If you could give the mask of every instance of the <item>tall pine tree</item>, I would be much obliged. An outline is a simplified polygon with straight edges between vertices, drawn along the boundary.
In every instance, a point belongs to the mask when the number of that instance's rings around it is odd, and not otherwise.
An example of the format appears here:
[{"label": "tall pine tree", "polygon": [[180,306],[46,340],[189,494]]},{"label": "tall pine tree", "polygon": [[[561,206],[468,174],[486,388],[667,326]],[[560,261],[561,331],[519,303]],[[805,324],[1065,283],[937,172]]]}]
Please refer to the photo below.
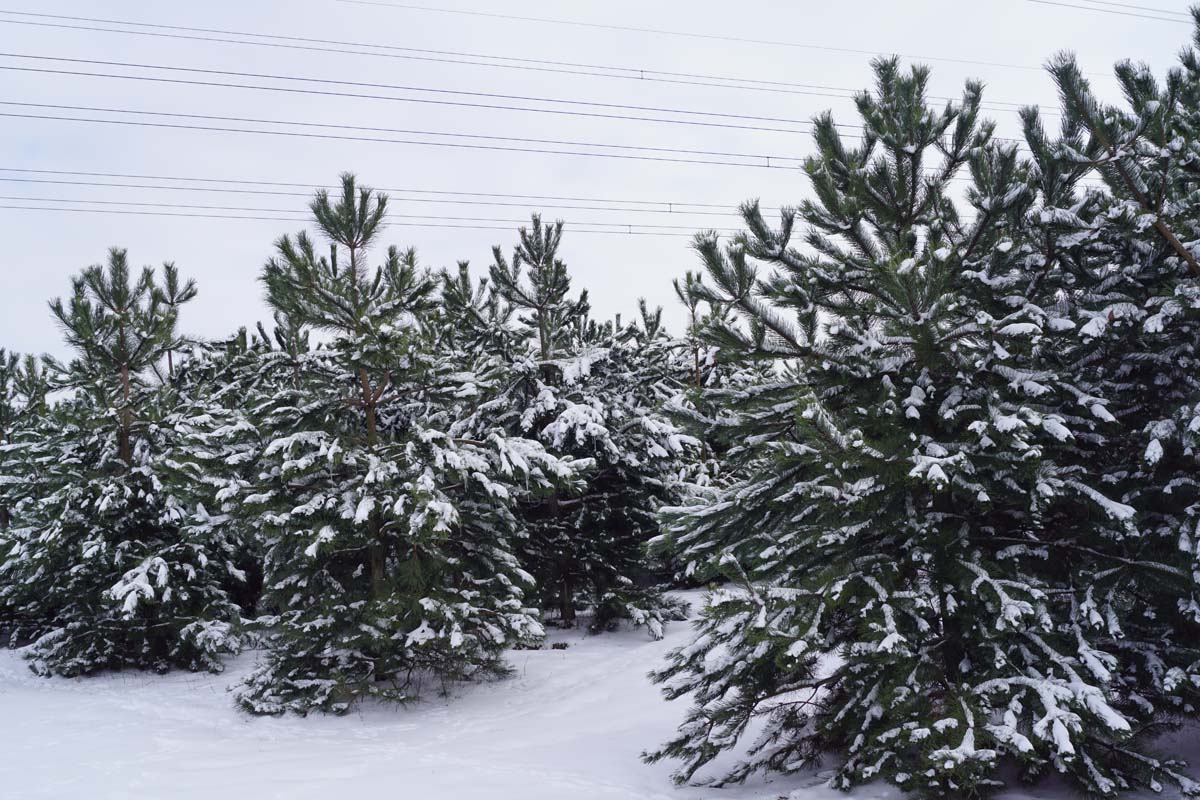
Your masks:
[{"label": "tall pine tree", "polygon": [[[1127,784],[1181,778],[1169,762],[1130,760],[1136,731],[1097,607],[1083,607],[1090,562],[1076,547],[1130,526],[1135,512],[1079,454],[1112,426],[1113,414],[1068,358],[1080,334],[1059,290],[1072,281],[1058,262],[1045,260],[1036,171],[979,119],[981,86],[968,82],[962,100],[935,111],[926,103],[927,70],[876,61],[877,90],[857,96],[862,143],[848,148],[829,113],[815,119],[816,154],[804,164],[815,198],[783,212],[779,229],[770,228],[754,203],[743,208],[748,232],[723,249],[713,234],[695,244],[713,284],[701,296],[737,310],[743,322],[717,320],[707,331],[725,360],[776,361],[775,377],[725,402],[720,423],[740,442],[727,454],[744,477],[715,496],[669,512],[666,525],[684,558],[729,581],[706,602],[698,638],[657,674],[669,697],[692,696],[693,707],[677,737],[647,758],[679,758],[683,781],[734,744],[756,719],[764,726],[744,758],[722,780],[741,780],[756,770],[795,771],[834,751],[841,762],[831,783],[843,788],[880,777],[929,797],[972,797],[994,790],[1001,758],[1020,760],[1031,777],[1053,768],[1069,773],[1090,791],[1108,795]],[[968,176],[965,205],[955,201],[950,180]],[[797,224],[804,224],[803,247],[793,243]],[[774,269],[760,278],[756,262]]]}]

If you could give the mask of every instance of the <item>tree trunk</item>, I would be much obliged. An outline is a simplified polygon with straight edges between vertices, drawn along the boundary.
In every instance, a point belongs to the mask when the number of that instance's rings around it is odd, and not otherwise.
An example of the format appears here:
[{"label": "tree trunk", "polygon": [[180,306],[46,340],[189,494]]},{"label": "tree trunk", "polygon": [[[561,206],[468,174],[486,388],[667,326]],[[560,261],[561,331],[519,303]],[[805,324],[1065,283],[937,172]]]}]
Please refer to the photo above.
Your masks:
[{"label": "tree trunk", "polygon": [[370,522],[371,533],[376,542],[370,546],[370,562],[372,597],[377,600],[381,600],[387,597],[389,593],[386,576],[386,549],[379,536],[377,520],[373,518]]},{"label": "tree trunk", "polygon": [[573,587],[570,575],[566,573],[561,580],[560,593],[560,612],[561,622],[563,627],[574,627],[576,619],[576,614],[573,601]]},{"label": "tree trunk", "polygon": [[[377,511],[372,511],[368,520],[368,526],[371,542],[369,552],[372,595],[376,600],[384,599],[390,593],[386,575],[387,548],[382,536],[380,520]],[[368,447],[374,449],[378,442],[377,418],[374,397],[369,377],[365,368],[359,368],[360,387],[366,422],[366,438]]]},{"label": "tree trunk", "polygon": [[[0,532],[6,531],[10,527],[11,521],[11,515],[7,506],[0,505]],[[0,430],[0,444],[7,444],[7,433]]]},{"label": "tree trunk", "polygon": [[122,392],[122,407],[120,412],[119,449],[119,456],[128,466],[132,463],[131,440],[132,415],[131,402],[131,383],[128,363],[122,363],[120,376]]}]

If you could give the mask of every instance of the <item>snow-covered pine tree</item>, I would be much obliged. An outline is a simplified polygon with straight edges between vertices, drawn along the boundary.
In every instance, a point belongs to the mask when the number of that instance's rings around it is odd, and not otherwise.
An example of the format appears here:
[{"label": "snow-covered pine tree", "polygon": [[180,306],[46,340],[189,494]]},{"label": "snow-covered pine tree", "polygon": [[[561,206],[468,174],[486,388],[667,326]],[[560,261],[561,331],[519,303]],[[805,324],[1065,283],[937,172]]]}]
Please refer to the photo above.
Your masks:
[{"label": "snow-covered pine tree", "polygon": [[[42,362],[31,355],[21,356],[0,349],[0,566],[4,563],[10,550],[28,535],[28,525],[25,519],[27,506],[39,493],[40,471],[35,469],[30,458],[31,445],[42,433],[39,429],[46,425],[46,375]],[[0,642],[15,643],[22,640],[23,618],[15,601],[15,594],[0,587]]]},{"label": "snow-covered pine tree", "polygon": [[[875,61],[877,91],[856,97],[864,129],[860,145],[847,147],[828,112],[814,120],[817,154],[804,165],[815,197],[784,213],[778,231],[767,225],[753,202],[743,209],[748,231],[722,250],[715,235],[701,235],[695,243],[713,284],[708,296],[739,311],[745,323],[710,325],[708,335],[727,360],[770,359],[778,364],[775,381],[751,387],[720,420],[741,442],[727,454],[747,476],[712,500],[669,512],[667,533],[730,582],[707,599],[697,638],[656,675],[670,698],[689,696],[694,704],[677,736],[647,758],[680,758],[682,781],[736,743],[756,719],[762,728],[741,762],[721,780],[738,781],[757,770],[797,771],[831,752],[840,758],[832,784],[843,788],[880,777],[926,797],[973,797],[995,789],[1000,759],[1016,758],[1034,775],[1051,767],[1069,773],[1090,791],[1109,795],[1123,782],[1172,779],[1170,765],[1146,761],[1139,772],[1126,764],[1135,727],[1124,714],[1105,633],[1081,622],[1076,577],[1088,574],[1086,556],[1055,545],[1079,534],[1054,525],[1065,516],[1098,521],[1090,536],[1126,523],[1130,512],[1096,474],[1079,467],[1079,448],[1110,425],[1110,412],[1061,361],[1077,335],[1054,290],[1061,264],[1039,262],[1044,232],[1027,222],[1035,191],[1014,146],[992,140],[992,125],[979,119],[981,85],[968,82],[962,100],[935,111],[926,105],[927,69],[902,71],[895,59]],[[963,173],[969,179],[964,214],[949,181]],[[797,222],[806,224],[802,249],[791,241]],[[760,279],[755,262],[775,268]]]},{"label": "snow-covered pine tree", "polygon": [[[1194,244],[1200,239],[1200,207],[1194,202],[1200,183],[1200,61],[1193,47],[1160,83],[1145,66],[1122,61],[1115,74],[1126,103],[1121,109],[1098,102],[1072,56],[1057,56],[1049,67],[1062,95],[1063,133],[1056,139],[1047,138],[1035,110],[1024,112],[1042,207],[1037,210],[1042,244],[1032,265],[1055,281],[1060,310],[1075,321],[1078,334],[1067,338],[1062,360],[1088,394],[1104,397],[1113,420],[1093,437],[1079,438],[1077,466],[1089,482],[1120,503],[1124,513],[1115,516],[1074,514],[1069,507],[1047,523],[1060,531],[1048,557],[1073,563],[1073,624],[1085,630],[1105,657],[1101,666],[1110,677],[1111,703],[1137,732],[1158,733],[1200,712],[1200,494],[1197,448],[1200,443],[1200,353],[1200,269]],[[1098,794],[1112,794],[1139,783],[1152,783],[1169,771],[1193,794],[1200,794],[1200,785],[1179,773],[1179,766],[1134,744],[1115,743],[1087,786]],[[1102,185],[1093,189],[1079,182],[1085,173]]]},{"label": "snow-covered pine tree", "polygon": [[[224,341],[193,343],[180,360],[167,359],[176,401],[166,422],[172,433],[172,447],[164,464],[165,479],[178,503],[191,511],[181,524],[189,533],[184,542],[208,541],[208,558],[221,558],[231,578],[225,589],[244,617],[254,617],[262,591],[262,541],[252,517],[241,513],[240,497],[255,484],[266,442],[254,415],[256,405],[263,397],[274,396],[277,383],[288,378],[290,365],[286,352],[288,326],[280,325],[273,340],[261,327],[256,337],[243,328]],[[271,347],[274,340],[284,353]],[[303,338],[293,344],[304,347]]]},{"label": "snow-covered pine tree", "polygon": [[[722,491],[746,474],[751,474],[757,469],[726,455],[740,444],[738,424],[721,412],[726,408],[740,406],[757,387],[776,380],[772,366],[767,360],[717,360],[723,355],[721,349],[706,341],[705,330],[710,327],[730,324],[731,308],[713,301],[713,296],[704,283],[703,273],[687,271],[683,280],[674,280],[675,293],[687,311],[688,333],[669,347],[676,393],[668,399],[664,407],[670,418],[696,439],[699,445],[696,458],[684,466],[678,490],[678,505],[696,506],[716,502]],[[704,567],[717,543],[702,536],[699,540],[663,533],[651,540],[650,552],[674,565],[677,579],[686,584],[708,579]]]},{"label": "snow-covered pine tree", "polygon": [[47,389],[45,372],[41,361],[31,355],[22,356],[0,349],[0,538],[12,523],[16,506],[29,496],[29,490],[36,477],[26,467],[22,457],[23,443],[44,413]]},{"label": "snow-covered pine tree", "polygon": [[389,248],[381,266],[368,268],[368,254],[384,225],[387,197],[360,186],[347,173],[336,198],[319,191],[310,207],[318,227],[332,245],[325,257],[306,233],[280,239],[262,274],[270,305],[293,326],[324,332],[329,343],[312,351],[299,347],[277,362],[285,374],[269,383],[278,394],[256,401],[253,416],[267,440],[257,485],[240,499],[263,527],[266,538],[264,604],[271,613],[266,659],[236,692],[238,703],[254,713],[327,711],[341,714],[365,696],[400,701],[414,697],[424,678],[443,682],[504,672],[503,648],[540,638],[542,630],[523,593],[531,582],[511,550],[516,523],[508,507],[515,492],[569,478],[570,465],[550,456],[536,443],[509,436],[474,415],[474,400],[487,382],[432,346],[435,280],[417,265],[414,252]]},{"label": "snow-covered pine tree", "polygon": [[152,268],[133,275],[124,250],[112,249],[106,265],[90,267],[74,280],[72,297],[50,303],[75,357],[67,364],[49,360],[53,389],[68,391],[23,442],[21,457],[38,480],[19,508],[20,528],[14,531],[0,568],[0,596],[17,620],[13,643],[31,642],[26,652],[36,672],[75,675],[121,667],[219,669],[221,654],[237,648],[237,610],[224,591],[231,576],[210,529],[191,526],[191,509],[171,492],[170,465],[184,454],[168,420],[178,398],[156,378],[158,364],[168,351],[183,345],[176,331],[178,308],[167,304]]},{"label": "snow-covered pine tree", "polygon": [[561,222],[547,226],[535,215],[530,226],[521,228],[511,260],[496,246],[489,276],[506,320],[515,314],[519,341],[506,347],[509,357],[507,428],[515,434],[534,438],[556,454],[595,462],[581,491],[560,491],[522,502],[523,562],[537,580],[542,609],[556,614],[559,625],[574,626],[579,611],[588,611],[593,632],[613,628],[622,618],[647,627],[652,636],[660,638],[664,621],[680,616],[680,607],[656,589],[646,545],[658,529],[652,512],[673,493],[672,477],[693,444],[661,412],[660,371],[642,345],[660,336],[658,318],[647,312],[642,327],[591,322],[586,291],[573,298],[567,265],[557,256],[564,228]]}]

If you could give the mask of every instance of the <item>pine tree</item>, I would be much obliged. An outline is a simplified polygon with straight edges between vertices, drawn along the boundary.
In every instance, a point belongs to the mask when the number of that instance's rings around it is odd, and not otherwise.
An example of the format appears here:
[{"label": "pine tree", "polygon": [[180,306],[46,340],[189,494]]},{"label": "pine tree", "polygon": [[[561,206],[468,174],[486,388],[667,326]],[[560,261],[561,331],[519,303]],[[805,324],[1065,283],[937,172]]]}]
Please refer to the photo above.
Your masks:
[{"label": "pine tree", "polygon": [[72,676],[121,667],[219,669],[221,655],[238,648],[237,613],[224,588],[232,577],[221,554],[216,530],[195,527],[188,495],[172,492],[171,465],[182,455],[170,418],[176,398],[172,390],[155,379],[158,364],[168,351],[183,346],[176,332],[177,308],[168,306],[151,268],[133,275],[124,250],[112,249],[107,265],[90,267],[74,280],[70,300],[54,300],[50,307],[76,357],[68,363],[48,361],[53,387],[72,393],[49,409],[23,444],[20,458],[38,479],[19,508],[21,525],[0,565],[0,600],[18,622],[10,640],[32,642],[26,652],[34,671]]},{"label": "pine tree", "polygon": [[[1096,436],[1080,440],[1076,468],[1121,505],[1123,518],[1062,514],[1052,522],[1062,533],[1051,556],[1075,562],[1073,623],[1088,631],[1102,653],[1113,705],[1137,732],[1159,733],[1196,714],[1200,704],[1200,576],[1196,533],[1200,518],[1197,451],[1200,416],[1197,340],[1200,304],[1200,267],[1192,245],[1200,236],[1196,205],[1200,70],[1196,49],[1184,50],[1181,64],[1160,83],[1145,66],[1121,61],[1115,73],[1128,107],[1116,108],[1097,101],[1072,56],[1057,56],[1049,66],[1063,99],[1063,131],[1056,140],[1046,136],[1034,109],[1023,114],[1043,201],[1042,273],[1061,263],[1064,277],[1056,291],[1061,309],[1077,323],[1078,336],[1070,338],[1061,358],[1089,394],[1104,397],[1113,420]],[[1097,794],[1111,795],[1132,786],[1157,783],[1164,774],[1197,795],[1200,787],[1180,772],[1181,765],[1145,749],[1134,739],[1114,745],[1097,759],[1084,785]],[[1099,178],[1100,189],[1080,185],[1084,174]]]},{"label": "pine tree", "polygon": [[[740,780],[757,770],[795,771],[834,751],[841,760],[832,784],[844,788],[880,777],[927,797],[972,797],[994,790],[1001,758],[1017,759],[1031,778],[1051,768],[1069,773],[1091,792],[1107,795],[1137,780],[1181,779],[1170,764],[1146,759],[1135,772],[1122,763],[1136,733],[1102,625],[1099,599],[1084,607],[1090,556],[1073,548],[1130,526],[1133,509],[1118,501],[1103,475],[1082,465],[1081,452],[1102,439],[1114,416],[1067,357],[1077,338],[1076,324],[1060,299],[1071,267],[1045,258],[1036,170],[979,119],[981,85],[968,82],[962,100],[937,111],[926,106],[927,69],[901,71],[895,59],[875,61],[877,90],[856,97],[863,128],[861,145],[846,147],[829,113],[814,120],[816,154],[804,164],[815,198],[783,212],[779,229],[769,227],[753,202],[742,210],[748,231],[723,250],[714,234],[698,237],[696,247],[713,284],[704,296],[738,311],[744,323],[718,320],[707,332],[726,360],[776,361],[775,377],[722,406],[722,425],[740,442],[726,455],[745,477],[709,500],[667,514],[668,534],[685,553],[730,582],[707,599],[698,638],[656,675],[670,698],[691,695],[694,705],[677,737],[647,758],[681,758],[680,780],[688,780],[759,720],[764,727],[743,761],[721,780]],[[969,177],[964,215],[949,182],[963,172]],[[792,242],[796,223],[804,222],[803,251]],[[775,268],[759,278],[756,262]]]},{"label": "pine tree", "polygon": [[[4,565],[10,551],[29,535],[27,518],[29,506],[39,494],[41,471],[36,469],[30,456],[34,443],[45,433],[47,380],[42,362],[32,355],[20,356],[0,349],[0,566]],[[14,592],[0,588],[0,640],[15,643],[22,641],[25,620],[13,600]]]},{"label": "pine tree", "polygon": [[20,440],[24,439],[44,412],[47,390],[45,373],[41,362],[32,355],[22,356],[0,349],[0,537],[11,526],[16,506],[28,495],[28,490],[35,477],[22,467]]},{"label": "pine tree", "polygon": [[[672,420],[698,442],[696,456],[685,465],[680,475],[675,502],[661,509],[665,513],[675,513],[678,508],[704,506],[718,501],[722,491],[766,465],[753,460],[746,464],[729,455],[741,445],[739,421],[721,412],[729,406],[740,407],[759,387],[776,382],[771,363],[765,360],[740,360],[717,360],[730,355],[704,339],[707,328],[730,324],[731,307],[714,301],[701,273],[688,271],[683,280],[674,281],[675,293],[687,311],[688,333],[668,346],[671,373],[676,391],[663,406]],[[676,579],[685,585],[705,580],[705,565],[718,543],[702,535],[697,538],[664,533],[651,540],[651,553],[673,564]]]},{"label": "pine tree", "polygon": [[[500,308],[491,315],[509,331],[515,326],[519,341],[504,340],[510,409],[504,418],[511,433],[536,439],[552,451],[574,460],[589,460],[594,464],[581,491],[560,491],[522,503],[521,520],[527,536],[523,544],[523,562],[536,579],[542,608],[556,613],[559,624],[573,627],[580,611],[588,611],[591,631],[611,629],[623,618],[646,627],[652,636],[660,638],[664,622],[680,616],[681,608],[655,588],[657,578],[645,546],[658,529],[652,512],[672,495],[671,475],[694,443],[661,414],[662,399],[656,388],[661,378],[640,345],[659,337],[660,317],[647,312],[640,327],[591,321],[586,290],[573,298],[567,266],[557,255],[564,229],[561,222],[545,226],[535,214],[531,226],[522,229],[510,260],[496,246],[489,277]],[[518,326],[508,324],[515,314]]]},{"label": "pine tree", "polygon": [[537,486],[569,478],[570,469],[534,443],[508,436],[473,415],[473,398],[487,382],[434,349],[430,324],[436,284],[410,251],[389,248],[381,266],[369,268],[368,255],[384,225],[387,199],[345,175],[337,198],[319,191],[310,207],[320,232],[331,242],[328,256],[320,256],[308,234],[282,238],[262,274],[269,303],[294,330],[279,338],[296,344],[301,328],[324,332],[329,344],[310,351],[298,346],[284,359],[272,358],[280,373],[266,382],[273,394],[256,399],[252,417],[266,440],[258,478],[241,499],[265,534],[265,584],[269,653],[237,693],[238,703],[254,713],[345,711],[365,696],[400,702],[415,696],[424,677],[443,682],[505,672],[501,651],[511,644],[536,641],[543,632],[523,594],[529,582],[510,548],[516,525],[508,505],[518,486]]}]

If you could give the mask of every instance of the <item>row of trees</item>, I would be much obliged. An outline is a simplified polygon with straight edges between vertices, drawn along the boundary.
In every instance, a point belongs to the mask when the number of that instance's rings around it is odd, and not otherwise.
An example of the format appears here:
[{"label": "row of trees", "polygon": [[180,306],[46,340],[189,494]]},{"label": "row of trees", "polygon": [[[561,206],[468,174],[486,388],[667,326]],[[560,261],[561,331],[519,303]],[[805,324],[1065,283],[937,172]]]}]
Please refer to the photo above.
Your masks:
[{"label": "row of trees", "polygon": [[1001,763],[1016,762],[1028,780],[1057,770],[1097,797],[1169,782],[1200,794],[1171,753],[1154,753],[1153,737],[1196,714],[1200,696],[1200,359],[1200,55],[1190,49],[1162,84],[1142,65],[1117,66],[1126,108],[1100,104],[1069,56],[1051,62],[1064,110],[1053,134],[1035,108],[1021,110],[1022,140],[1001,140],[981,114],[982,85],[968,82],[960,101],[930,106],[927,70],[877,60],[875,90],[857,96],[862,140],[850,147],[829,113],[815,120],[816,153],[804,165],[814,195],[771,227],[753,202],[742,209],[747,231],[726,243],[702,233],[694,244],[705,271],[675,283],[691,322],[686,336],[673,340],[644,306],[635,325],[593,321],[558,255],[563,226],[532,221],[509,258],[498,249],[486,279],[418,268],[414,253],[391,249],[374,268],[367,261],[384,222],[386,199],[344,177],[340,197],[318,193],[311,209],[329,252],[304,235],[282,238],[262,274],[276,325],[220,343],[191,343],[177,333],[177,314],[195,292],[171,267],[133,277],[121,252],[83,274],[53,311],[77,357],[69,363],[1,358],[0,619],[40,672],[75,674],[120,666],[214,668],[244,641],[251,617],[268,651],[236,696],[252,712],[344,710],[364,695],[405,700],[423,675],[448,680],[503,671],[502,650],[536,643],[546,620],[605,629],[626,618],[656,635],[681,610],[654,587],[666,578],[713,582],[694,637],[654,677],[693,705],[676,737],[646,757],[679,759],[682,782],[735,746],[744,759],[715,782],[808,768],[832,752],[840,761],[833,783],[842,788],[881,778],[928,797],[976,797],[997,788]]},{"label": "row of trees", "polygon": [[9,643],[24,646],[38,673],[76,675],[121,667],[215,669],[253,633],[268,645],[263,662],[237,691],[238,702],[255,713],[343,711],[362,696],[407,699],[416,681],[503,672],[502,650],[540,641],[544,619],[571,626],[581,612],[597,632],[627,619],[656,636],[681,607],[656,588],[666,573],[643,554],[659,506],[677,496],[700,444],[662,415],[662,399],[692,374],[678,343],[668,341],[654,313],[629,326],[591,320],[586,292],[573,296],[565,264],[557,255],[563,228],[534,219],[509,259],[498,248],[488,277],[473,281],[466,266],[438,274],[417,266],[415,253],[390,247],[376,266],[368,263],[385,221],[387,199],[345,176],[337,197],[319,191],[310,208],[328,251],[304,233],[280,239],[261,276],[276,325],[219,342],[195,342],[178,334],[178,314],[197,291],[172,265],[135,274],[121,249],[74,280],[71,297],[50,304],[74,359],[3,358],[0,614]]}]

